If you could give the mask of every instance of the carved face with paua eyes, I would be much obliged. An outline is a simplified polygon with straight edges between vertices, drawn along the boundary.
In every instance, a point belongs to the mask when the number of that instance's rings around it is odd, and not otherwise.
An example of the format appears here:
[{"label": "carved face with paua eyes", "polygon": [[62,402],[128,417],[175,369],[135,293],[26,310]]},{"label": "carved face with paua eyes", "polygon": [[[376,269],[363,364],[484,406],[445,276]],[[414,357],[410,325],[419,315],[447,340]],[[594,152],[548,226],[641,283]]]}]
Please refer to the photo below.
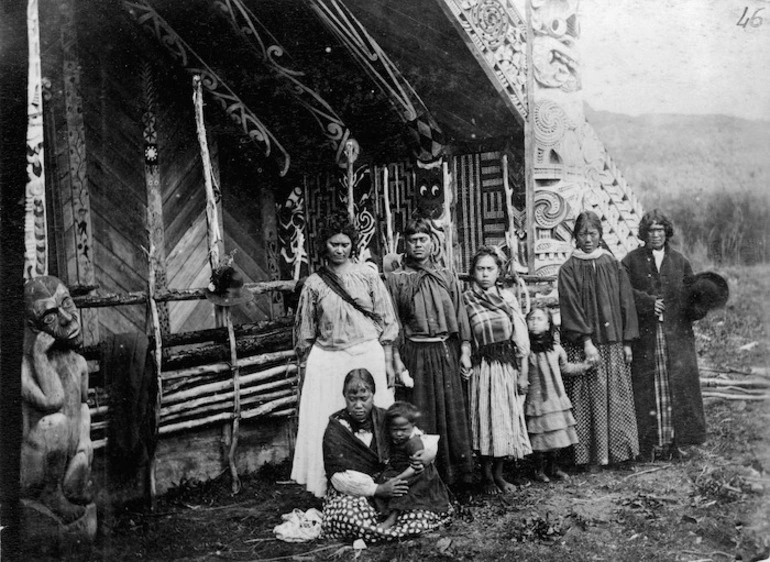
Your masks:
[{"label": "carved face with paua eyes", "polygon": [[51,276],[39,276],[27,282],[24,288],[24,300],[26,319],[29,328],[34,332],[44,332],[52,336],[58,344],[72,348],[78,348],[82,343],[82,334],[78,315],[78,311],[68,290],[58,278]]},{"label": "carved face with paua eyes", "polygon": [[442,169],[440,160],[437,165],[427,168],[418,165],[415,170],[416,188],[416,200],[417,214],[420,218],[437,219],[441,216],[444,210],[445,193],[444,193]]}]

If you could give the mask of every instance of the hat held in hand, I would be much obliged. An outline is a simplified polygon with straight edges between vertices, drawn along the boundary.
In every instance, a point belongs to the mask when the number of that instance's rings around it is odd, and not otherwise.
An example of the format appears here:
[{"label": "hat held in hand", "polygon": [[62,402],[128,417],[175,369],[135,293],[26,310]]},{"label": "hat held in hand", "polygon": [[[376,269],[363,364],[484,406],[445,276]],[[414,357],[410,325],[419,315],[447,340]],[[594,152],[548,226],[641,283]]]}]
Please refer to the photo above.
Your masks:
[{"label": "hat held in hand", "polygon": [[685,309],[688,315],[691,320],[699,320],[705,317],[708,311],[713,309],[722,307],[727,303],[729,296],[729,289],[728,284],[725,278],[718,274],[713,272],[704,272],[695,275],[692,282],[685,292]]},{"label": "hat held in hand", "polygon": [[237,271],[230,265],[226,264],[216,268],[212,273],[210,282],[205,292],[207,299],[219,306],[228,307],[245,303],[251,300],[252,296],[249,292],[243,289],[244,282],[241,273]]}]

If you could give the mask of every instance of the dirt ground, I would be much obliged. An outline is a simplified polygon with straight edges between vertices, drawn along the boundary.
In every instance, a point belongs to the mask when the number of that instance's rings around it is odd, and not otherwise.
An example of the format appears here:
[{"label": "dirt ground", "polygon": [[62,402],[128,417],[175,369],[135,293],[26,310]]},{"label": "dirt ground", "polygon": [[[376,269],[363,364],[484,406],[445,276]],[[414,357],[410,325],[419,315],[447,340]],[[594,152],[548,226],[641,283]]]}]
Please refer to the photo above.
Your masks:
[{"label": "dirt ground", "polygon": [[[604,470],[596,474],[574,474],[567,483],[545,485],[529,481],[514,494],[493,496],[467,494],[459,497],[452,523],[418,539],[372,546],[355,552],[350,544],[320,541],[290,544],[275,540],[272,529],[281,522],[281,515],[297,508],[320,507],[320,502],[288,481],[289,465],[265,467],[257,474],[244,479],[241,494],[232,497],[226,475],[212,482],[186,485],[162,497],[155,512],[125,507],[101,532],[91,552],[82,556],[80,560],[153,561],[359,560],[363,562],[392,562],[412,560],[623,561],[761,561],[770,557],[770,402],[708,398],[705,405],[710,437],[705,445],[691,448],[684,460],[634,464],[626,470]],[[746,371],[751,367],[768,368],[768,283],[770,266],[728,270],[734,303],[697,324],[697,343],[701,363],[709,369]]]}]

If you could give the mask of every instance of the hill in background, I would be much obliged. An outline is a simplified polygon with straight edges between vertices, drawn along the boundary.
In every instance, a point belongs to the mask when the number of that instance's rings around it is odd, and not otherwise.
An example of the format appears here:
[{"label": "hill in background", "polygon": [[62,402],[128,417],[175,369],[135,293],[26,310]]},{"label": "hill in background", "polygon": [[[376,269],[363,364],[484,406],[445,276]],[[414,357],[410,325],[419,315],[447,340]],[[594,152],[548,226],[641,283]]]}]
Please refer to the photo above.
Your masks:
[{"label": "hill in background", "polygon": [[635,117],[603,111],[596,111],[586,106],[586,116],[627,180],[634,188],[644,204],[658,192],[677,193],[710,193],[726,190],[770,191],[770,122],[749,120],[719,115],[685,115],[665,114],[643,115]]},{"label": "hill in background", "polygon": [[748,120],[722,115],[686,115],[662,114],[630,116],[603,111],[596,111],[586,106],[586,117],[646,209],[660,207],[673,219],[681,234],[680,243],[688,251],[715,262],[754,263],[770,260],[770,122]]}]

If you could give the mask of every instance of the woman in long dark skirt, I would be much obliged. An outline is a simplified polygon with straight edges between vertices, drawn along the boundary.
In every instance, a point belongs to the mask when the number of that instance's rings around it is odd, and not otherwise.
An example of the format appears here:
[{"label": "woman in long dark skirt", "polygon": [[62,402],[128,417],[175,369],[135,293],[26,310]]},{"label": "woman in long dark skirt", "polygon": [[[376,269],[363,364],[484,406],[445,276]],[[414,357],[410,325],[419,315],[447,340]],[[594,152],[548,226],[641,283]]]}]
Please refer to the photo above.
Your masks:
[{"label": "woman in long dark skirt", "polygon": [[406,369],[414,380],[414,388],[405,390],[403,399],[415,404],[423,414],[420,425],[425,432],[440,435],[437,467],[443,480],[448,484],[471,481],[473,468],[470,430],[460,369],[471,370],[470,330],[466,311],[461,300],[461,289],[456,275],[449,269],[436,266],[431,257],[432,245],[430,224],[425,219],[415,219],[408,223],[404,232],[406,244],[406,259],[404,265],[386,276],[386,285],[393,298],[400,327],[399,333],[400,345],[393,349],[394,370],[399,374]]}]

